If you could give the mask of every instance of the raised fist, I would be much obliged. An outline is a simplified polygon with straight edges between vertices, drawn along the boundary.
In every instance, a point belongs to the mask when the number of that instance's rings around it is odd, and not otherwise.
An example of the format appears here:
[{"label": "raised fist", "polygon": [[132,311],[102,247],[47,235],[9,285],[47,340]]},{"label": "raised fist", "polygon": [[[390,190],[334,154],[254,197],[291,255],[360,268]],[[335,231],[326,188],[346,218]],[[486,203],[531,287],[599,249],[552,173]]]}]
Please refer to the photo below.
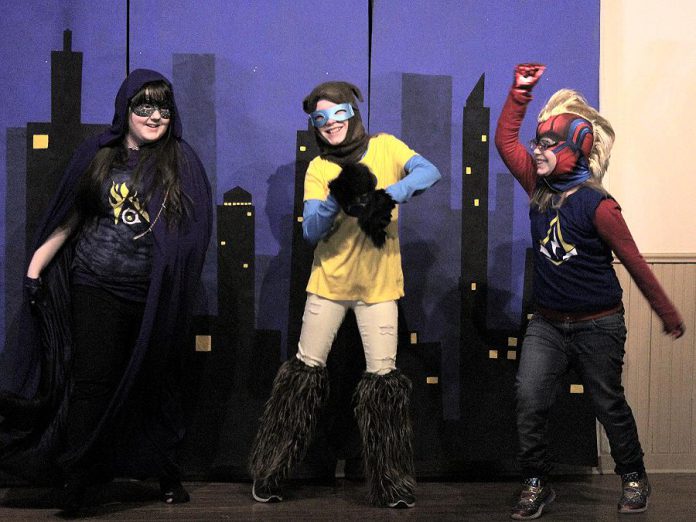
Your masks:
[{"label": "raised fist", "polygon": [[526,63],[522,64],[519,64],[515,67],[514,76],[513,88],[522,90],[531,91],[545,71],[545,65],[536,63]]}]

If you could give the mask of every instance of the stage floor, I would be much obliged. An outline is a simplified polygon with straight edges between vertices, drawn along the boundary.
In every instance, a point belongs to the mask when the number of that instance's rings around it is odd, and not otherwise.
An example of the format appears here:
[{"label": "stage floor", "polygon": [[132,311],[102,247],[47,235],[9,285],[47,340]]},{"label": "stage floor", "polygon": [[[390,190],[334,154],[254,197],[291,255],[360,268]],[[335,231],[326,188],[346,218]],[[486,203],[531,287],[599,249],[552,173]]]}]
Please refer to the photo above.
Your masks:
[{"label": "stage floor", "polygon": [[[494,482],[421,482],[418,486],[416,507],[407,511],[372,508],[365,504],[365,487],[363,483],[337,479],[335,486],[321,486],[304,483],[291,483],[285,490],[287,501],[279,504],[260,504],[251,500],[249,483],[213,483],[193,482],[185,483],[193,499],[189,504],[168,506],[158,501],[156,484],[149,482],[119,481],[90,490],[87,506],[75,519],[144,521],[159,520],[178,521],[214,520],[303,521],[326,520],[335,522],[345,520],[425,520],[429,522],[443,520],[489,521],[508,519],[517,483],[508,481]],[[619,490],[619,478],[612,475],[591,475],[579,477],[556,477],[554,484],[558,499],[546,510],[542,519],[550,521],[607,520],[676,522],[696,520],[696,474],[651,474],[653,493],[648,511],[642,514],[626,516],[615,513]],[[0,489],[0,520],[33,520],[51,518],[65,518],[49,501],[49,491],[45,489],[17,487]]]}]

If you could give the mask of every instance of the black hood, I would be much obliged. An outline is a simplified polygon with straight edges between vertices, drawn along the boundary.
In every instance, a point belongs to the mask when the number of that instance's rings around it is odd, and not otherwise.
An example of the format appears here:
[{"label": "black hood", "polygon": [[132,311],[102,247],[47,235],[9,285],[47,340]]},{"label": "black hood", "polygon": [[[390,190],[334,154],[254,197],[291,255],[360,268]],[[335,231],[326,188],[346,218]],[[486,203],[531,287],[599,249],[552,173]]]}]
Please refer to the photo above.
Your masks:
[{"label": "black hood", "polygon": [[[112,124],[108,131],[99,136],[99,146],[101,147],[112,144],[123,137],[127,131],[128,125],[128,109],[131,98],[141,90],[144,85],[150,83],[158,81],[164,81],[169,87],[173,91],[171,83],[165,76],[155,71],[147,69],[136,69],[130,73],[122,83],[115,99],[115,110]],[[180,116],[175,101],[174,95],[172,93],[172,100],[173,116],[170,124],[172,133],[175,138],[180,139],[182,135],[182,128]]]}]

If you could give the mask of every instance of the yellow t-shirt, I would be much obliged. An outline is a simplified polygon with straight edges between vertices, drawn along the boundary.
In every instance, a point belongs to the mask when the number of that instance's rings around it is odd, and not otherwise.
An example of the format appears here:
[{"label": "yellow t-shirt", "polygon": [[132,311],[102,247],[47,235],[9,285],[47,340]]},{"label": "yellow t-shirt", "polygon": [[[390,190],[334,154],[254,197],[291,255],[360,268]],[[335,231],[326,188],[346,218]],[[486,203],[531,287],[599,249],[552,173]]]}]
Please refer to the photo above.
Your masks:
[{"label": "yellow t-shirt", "polygon": [[[386,242],[382,248],[377,248],[359,227],[356,218],[347,215],[341,210],[335,219],[331,230],[318,244],[315,250],[313,264],[307,291],[332,300],[359,300],[370,304],[398,299],[404,295],[398,229],[398,207],[392,211],[392,220],[386,229]],[[366,153],[360,162],[368,166],[377,178],[377,189],[385,188],[402,179],[405,174],[404,164],[417,153],[391,134],[380,134],[370,139]],[[325,200],[329,195],[328,183],[339,175],[341,168],[338,164],[316,157],[309,164],[305,178],[304,191],[304,200],[316,199]]]}]

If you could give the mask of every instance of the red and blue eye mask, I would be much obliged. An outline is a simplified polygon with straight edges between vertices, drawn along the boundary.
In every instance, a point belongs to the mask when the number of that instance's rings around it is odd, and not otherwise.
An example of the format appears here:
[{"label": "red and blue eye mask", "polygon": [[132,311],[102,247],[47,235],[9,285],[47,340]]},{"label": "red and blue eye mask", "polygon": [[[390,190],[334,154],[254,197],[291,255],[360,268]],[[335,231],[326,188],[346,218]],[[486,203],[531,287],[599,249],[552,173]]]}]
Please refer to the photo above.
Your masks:
[{"label": "red and blue eye mask", "polygon": [[543,137],[551,140],[557,144],[548,148],[556,157],[556,166],[546,181],[552,189],[560,191],[576,186],[590,178],[588,159],[594,143],[594,138],[592,124],[587,120],[575,114],[569,113],[564,113],[550,117],[537,125],[536,139],[538,143]]},{"label": "red and blue eye mask", "polygon": [[340,121],[344,121],[354,117],[354,111],[350,103],[343,103],[325,110],[315,110],[309,115],[313,126],[316,128],[322,128],[329,120]]}]

